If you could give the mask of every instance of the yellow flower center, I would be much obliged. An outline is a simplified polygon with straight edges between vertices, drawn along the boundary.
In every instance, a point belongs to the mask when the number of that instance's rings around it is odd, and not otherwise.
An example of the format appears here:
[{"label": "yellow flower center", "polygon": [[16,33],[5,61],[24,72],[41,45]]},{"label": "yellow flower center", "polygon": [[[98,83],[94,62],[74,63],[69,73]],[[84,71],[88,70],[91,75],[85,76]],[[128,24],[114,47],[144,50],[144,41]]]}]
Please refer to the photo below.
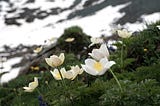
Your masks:
[{"label": "yellow flower center", "polygon": [[57,73],[56,76],[57,79],[61,79],[61,77],[60,73]]},{"label": "yellow flower center", "polygon": [[94,67],[94,69],[98,70],[96,71],[101,71],[103,68],[102,64],[99,62],[95,62]]}]

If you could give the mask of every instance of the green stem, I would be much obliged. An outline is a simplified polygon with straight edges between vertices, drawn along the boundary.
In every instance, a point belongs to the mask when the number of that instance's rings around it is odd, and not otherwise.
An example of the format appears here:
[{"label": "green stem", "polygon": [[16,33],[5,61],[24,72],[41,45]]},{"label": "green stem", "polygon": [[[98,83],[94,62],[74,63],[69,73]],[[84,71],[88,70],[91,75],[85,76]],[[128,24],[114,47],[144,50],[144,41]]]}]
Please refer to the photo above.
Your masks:
[{"label": "green stem", "polygon": [[69,53],[71,53],[71,43],[69,43]]},{"label": "green stem", "polygon": [[41,92],[40,92],[38,88],[36,88],[37,91],[40,96],[43,96]]},{"label": "green stem", "polygon": [[50,86],[49,85],[48,83],[47,85],[48,89],[51,90]]},{"label": "green stem", "polygon": [[59,72],[62,80],[62,84],[66,89],[66,84],[65,84],[61,71],[58,69]]},{"label": "green stem", "polygon": [[[62,86],[63,86],[65,90],[65,92],[67,87],[65,81],[64,80],[61,72],[60,69],[57,68],[61,77],[62,81]],[[64,92],[65,97],[65,101],[67,104],[66,99],[67,95],[66,94],[68,93]]]},{"label": "green stem", "polygon": [[119,81],[111,69],[109,69],[109,70],[113,76],[117,83],[121,91],[122,93],[123,91],[121,85]]},{"label": "green stem", "polygon": [[122,43],[121,52],[121,70],[123,70],[123,53],[124,47],[123,49],[123,45]]}]

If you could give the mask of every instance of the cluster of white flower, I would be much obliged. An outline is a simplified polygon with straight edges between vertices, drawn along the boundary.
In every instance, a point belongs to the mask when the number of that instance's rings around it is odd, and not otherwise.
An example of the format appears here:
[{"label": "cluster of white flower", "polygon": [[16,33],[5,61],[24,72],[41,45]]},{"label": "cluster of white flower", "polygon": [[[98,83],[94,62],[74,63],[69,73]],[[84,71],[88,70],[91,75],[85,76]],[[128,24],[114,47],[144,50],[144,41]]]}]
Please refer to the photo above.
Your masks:
[{"label": "cluster of white flower", "polygon": [[[77,76],[83,73],[84,71],[89,74],[94,76],[101,75],[102,75],[115,64],[117,64],[113,61],[109,61],[109,53],[108,49],[106,45],[106,43],[104,43],[103,39],[99,38],[92,38],[90,39],[92,43],[89,46],[89,47],[95,44],[101,44],[100,48],[96,49],[93,49],[91,53],[89,53],[89,57],[90,56],[93,58],[88,58],[83,62],[86,64],[81,64],[81,67],[77,66],[79,65],[73,66],[71,66],[70,70],[68,70],[66,71],[65,67],[61,68],[62,69],[57,68],[63,64],[65,60],[65,56],[64,53],[61,53],[58,57],[57,55],[53,55],[48,58],[45,58],[46,63],[51,67],[54,68],[54,69],[50,71],[52,75],[56,80],[60,80],[67,79],[74,80],[76,77]],[[22,87],[24,88],[26,92],[32,92],[38,85],[38,79],[39,78],[35,77],[33,82],[29,83],[29,86],[27,87]],[[123,38],[129,38],[132,34],[128,32],[125,30],[117,30],[118,35]],[[71,42],[75,40],[75,38],[69,38],[64,41],[68,42]],[[120,87],[121,88],[119,81],[117,79],[112,71],[111,72],[116,80]],[[36,52],[40,52],[42,49],[41,47],[40,48],[36,48],[38,49],[34,51]]]}]

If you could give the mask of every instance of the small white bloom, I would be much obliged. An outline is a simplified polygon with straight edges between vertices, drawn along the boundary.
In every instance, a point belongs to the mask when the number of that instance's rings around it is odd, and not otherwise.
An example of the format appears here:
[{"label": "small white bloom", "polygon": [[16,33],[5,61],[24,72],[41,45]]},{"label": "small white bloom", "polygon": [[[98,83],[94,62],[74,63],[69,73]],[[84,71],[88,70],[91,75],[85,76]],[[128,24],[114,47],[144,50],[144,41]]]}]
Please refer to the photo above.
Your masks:
[{"label": "small white bloom", "polygon": [[73,80],[75,79],[77,75],[79,75],[83,73],[83,69],[81,68],[77,65],[75,66],[71,66],[71,70],[67,71],[65,75],[65,78]]},{"label": "small white bloom", "polygon": [[43,46],[39,47],[33,50],[34,53],[38,53],[42,51],[43,47],[41,47]]},{"label": "small white bloom", "polygon": [[97,38],[92,37],[91,39],[90,37],[91,44],[88,46],[90,47],[94,45],[95,44],[100,44],[104,42],[102,38],[95,37]]},{"label": "small white bloom", "polygon": [[86,73],[87,72],[89,74],[93,75],[94,76],[99,75],[103,75],[111,66],[115,64],[115,62],[113,61],[108,61],[108,59],[107,58],[103,58],[99,61],[97,61],[93,59],[86,59],[85,61],[85,65],[82,65],[82,67]]},{"label": "small white bloom", "polygon": [[69,38],[65,39],[65,42],[72,42],[76,39],[74,38]]},{"label": "small white bloom", "polygon": [[[52,70],[54,71],[50,71],[53,77],[57,80],[62,80],[62,78],[64,79],[65,78],[65,74],[66,72],[65,68],[61,68],[60,71],[57,69]],[[60,73],[61,73],[61,74],[60,75]],[[62,77],[61,76],[62,74]]]},{"label": "small white bloom", "polygon": [[117,30],[117,33],[119,37],[123,38],[127,38],[131,37],[132,33],[127,31],[128,30],[125,29],[121,30]]},{"label": "small white bloom", "polygon": [[155,26],[160,30],[160,25]]},{"label": "small white bloom", "polygon": [[28,92],[33,92],[33,91],[38,85],[38,78],[36,77],[34,77],[34,81],[28,84],[30,85],[28,87],[24,87],[22,88],[26,90],[23,91]]},{"label": "small white bloom", "polygon": [[106,44],[102,44],[99,49],[93,49],[91,54],[90,52],[89,55],[93,58],[97,60],[99,60],[105,57],[109,58],[107,57],[109,57],[109,52],[107,47]]},{"label": "small white bloom", "polygon": [[63,64],[65,58],[64,53],[61,53],[59,56],[59,58],[57,55],[53,55],[49,57],[51,58],[45,58],[46,63],[50,66],[52,67],[56,67],[61,65],[62,64]]}]

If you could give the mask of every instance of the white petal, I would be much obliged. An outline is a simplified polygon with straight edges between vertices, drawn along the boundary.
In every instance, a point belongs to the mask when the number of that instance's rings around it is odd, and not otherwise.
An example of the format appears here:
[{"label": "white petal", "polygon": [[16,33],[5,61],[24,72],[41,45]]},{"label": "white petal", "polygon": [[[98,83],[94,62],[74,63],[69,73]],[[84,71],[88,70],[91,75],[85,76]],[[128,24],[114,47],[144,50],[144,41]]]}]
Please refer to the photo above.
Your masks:
[{"label": "white petal", "polygon": [[23,87],[23,89],[28,90],[32,89],[28,87]]},{"label": "white petal", "polygon": [[99,75],[103,75],[107,70],[107,68],[102,68],[104,69],[97,74]]},{"label": "white petal", "polygon": [[103,57],[109,57],[109,52],[107,47],[106,44],[102,44],[100,48],[100,50],[103,55]]},{"label": "white petal", "polygon": [[62,63],[63,63],[65,58],[64,53],[61,53],[59,57]]},{"label": "white petal", "polygon": [[88,66],[94,67],[93,66],[96,61],[92,59],[89,58],[85,60],[85,64]]},{"label": "white petal", "polygon": [[34,89],[38,86],[38,82],[33,82],[29,83],[29,88]]},{"label": "white petal", "polygon": [[38,82],[38,78],[36,77],[34,77],[34,82]]},{"label": "white petal", "polygon": [[102,52],[98,49],[93,49],[92,52],[91,56],[93,56],[91,57],[97,60],[99,60],[104,57],[103,52]]},{"label": "white petal", "polygon": [[109,69],[112,65],[117,64],[113,61],[111,61],[107,62],[107,64],[105,66],[105,68]]},{"label": "white petal", "polygon": [[49,58],[45,58],[46,63],[50,66],[53,67],[52,62],[52,61],[54,61]]},{"label": "white petal", "polygon": [[[64,77],[65,72],[66,74],[66,69],[65,68],[61,68],[60,71],[62,75],[63,79]],[[58,73],[59,73],[59,72],[58,71]]]},{"label": "white petal", "polygon": [[108,62],[108,59],[105,57],[101,59],[100,62],[104,67]]},{"label": "white petal", "polygon": [[73,73],[70,71],[66,71],[66,74],[65,72],[64,77],[68,79],[72,79],[73,77]]},{"label": "white petal", "polygon": [[50,58],[53,60],[52,61],[52,66],[55,67],[60,66],[62,63],[61,59],[59,57],[55,56]]},{"label": "white petal", "polygon": [[117,30],[118,35],[123,38],[129,38],[132,34],[126,30],[125,29],[123,30]]},{"label": "white petal", "polygon": [[32,89],[28,87],[24,87],[22,88],[26,90],[23,91],[28,92],[33,92],[34,89]]},{"label": "white petal", "polygon": [[50,71],[53,77],[57,80],[62,80],[61,77],[58,76],[57,78],[57,74],[60,74],[58,70],[59,69],[54,69],[54,71]]},{"label": "white petal", "polygon": [[86,72],[91,75],[95,76],[99,73],[91,67],[86,65],[82,65],[82,67],[84,70]]},{"label": "white petal", "polygon": [[43,46],[39,47],[32,51],[35,53],[38,53],[42,51],[43,47],[41,47]]},{"label": "white petal", "polygon": [[79,72],[79,75],[83,73],[85,71],[81,68]]}]

